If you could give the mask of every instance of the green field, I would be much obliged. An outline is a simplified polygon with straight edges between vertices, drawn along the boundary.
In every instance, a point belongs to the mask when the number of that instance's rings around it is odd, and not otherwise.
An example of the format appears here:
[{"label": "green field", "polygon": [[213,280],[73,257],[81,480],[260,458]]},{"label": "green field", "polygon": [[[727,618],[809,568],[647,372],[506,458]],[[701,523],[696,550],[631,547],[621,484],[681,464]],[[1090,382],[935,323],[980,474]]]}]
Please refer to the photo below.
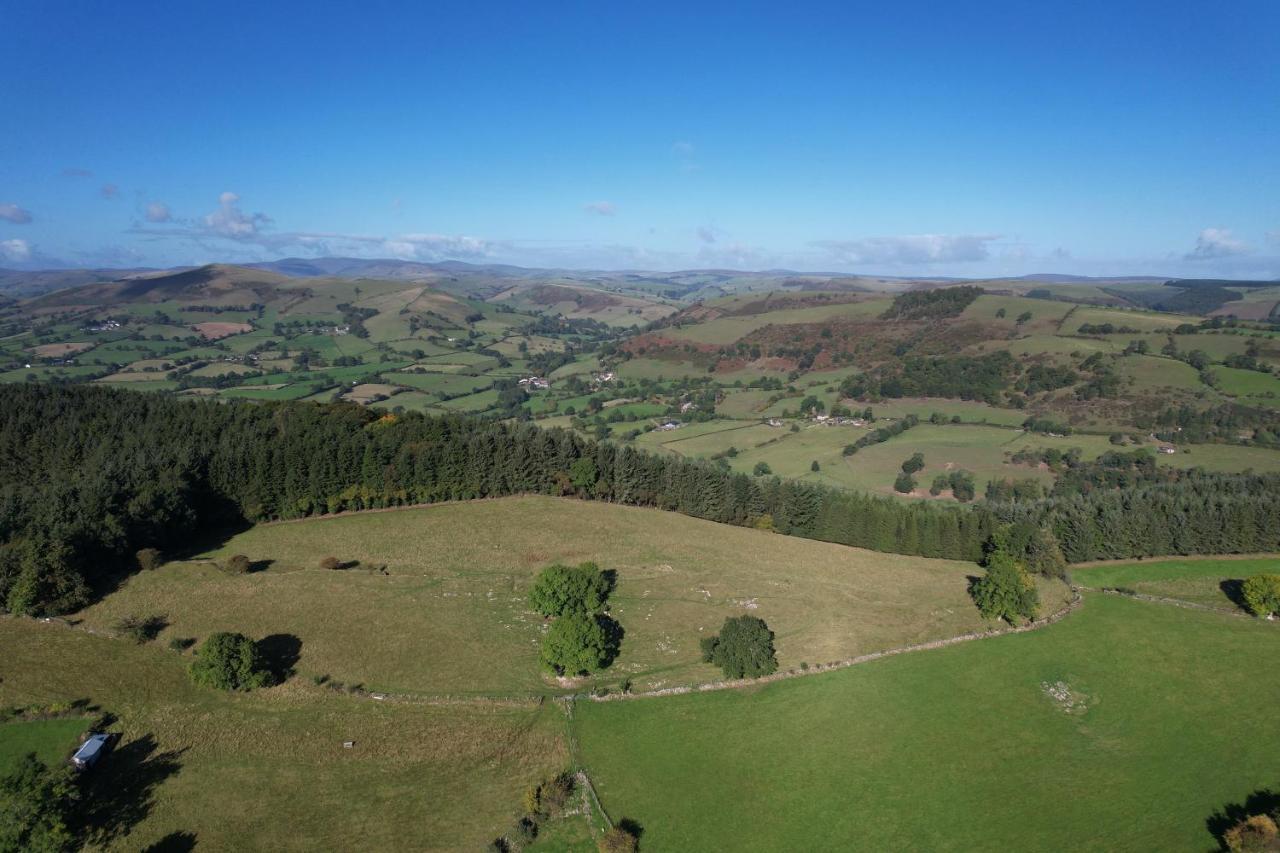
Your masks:
[{"label": "green field", "polygon": [[1280,573],[1280,557],[1226,559],[1218,558],[1160,560],[1107,564],[1077,568],[1072,572],[1076,582],[1094,588],[1121,588],[1144,594],[1183,600],[1231,613],[1244,613],[1238,601],[1238,585],[1244,578],[1261,573]]},{"label": "green field", "polygon": [[[1261,788],[1276,788],[1280,730],[1263,724],[1280,704],[1280,679],[1260,677],[1259,663],[1280,657],[1280,630],[1270,624],[1101,595],[1088,595],[1082,610],[1043,630],[882,660],[840,671],[746,690],[607,703],[579,702],[574,719],[579,748],[607,811],[642,823],[645,850],[782,849],[920,850],[1208,850],[1216,843],[1204,824],[1211,814]],[[1080,704],[1068,710],[1045,690],[1061,681]]]},{"label": "green field", "polygon": [[59,764],[69,758],[78,745],[80,736],[87,728],[91,721],[82,717],[65,717],[42,720],[29,720],[0,723],[0,776],[26,754],[35,753],[40,760],[49,765]]},{"label": "green field", "polygon": [[314,850],[319,849],[477,849],[517,819],[522,788],[566,765],[563,716],[553,706],[524,703],[439,707],[350,696],[297,678],[277,688],[236,695],[197,688],[187,679],[184,657],[155,643],[143,646],[25,620],[0,620],[0,644],[5,650],[0,704],[28,704],[86,698],[116,718],[110,728],[121,737],[87,781],[86,798],[107,804],[96,822],[116,849],[140,850],[175,832],[193,833],[200,849]]},{"label": "green field", "polygon": [[[560,692],[536,670],[537,647],[545,623],[523,601],[535,573],[550,562],[593,560],[619,574],[611,611],[627,631],[620,658],[601,678],[607,684],[630,678],[638,688],[711,681],[716,671],[699,661],[699,633],[716,628],[725,616],[757,611],[778,631],[780,660],[787,666],[834,660],[895,645],[957,634],[981,624],[965,593],[969,564],[882,554],[729,526],[653,510],[530,496],[258,526],[232,539],[209,556],[243,553],[255,561],[271,561],[266,570],[230,577],[206,561],[181,562],[131,577],[122,588],[79,615],[87,625],[105,631],[125,615],[165,614],[169,623],[158,642],[232,628],[255,637],[287,633],[301,641],[298,670],[306,676],[321,675],[379,690],[441,695]],[[337,572],[316,568],[325,555],[365,566]],[[376,638],[378,654],[369,655],[368,638]],[[369,570],[385,563],[388,574]]]}]

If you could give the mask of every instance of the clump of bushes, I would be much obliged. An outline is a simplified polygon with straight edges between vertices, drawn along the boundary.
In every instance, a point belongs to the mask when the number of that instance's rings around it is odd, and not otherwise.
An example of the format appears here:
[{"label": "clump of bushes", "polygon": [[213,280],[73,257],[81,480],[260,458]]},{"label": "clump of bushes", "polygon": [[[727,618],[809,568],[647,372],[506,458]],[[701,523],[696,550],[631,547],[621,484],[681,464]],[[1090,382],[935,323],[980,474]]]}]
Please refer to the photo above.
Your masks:
[{"label": "clump of bushes", "polygon": [[1276,818],[1271,815],[1260,814],[1246,817],[1223,834],[1223,840],[1228,850],[1234,853],[1263,853],[1280,850],[1280,829],[1277,825]]},{"label": "clump of bushes", "polygon": [[241,554],[237,554],[226,559],[219,567],[226,573],[235,575],[246,574],[250,571],[251,564],[247,556]]},{"label": "clump of bushes", "polygon": [[242,634],[230,632],[218,632],[209,636],[197,651],[189,670],[190,677],[196,684],[229,691],[245,691],[260,687],[270,686],[274,679],[255,642]]},{"label": "clump of bushes", "polygon": [[618,825],[605,832],[598,842],[598,850],[602,853],[634,853],[638,848],[638,838],[624,826]]},{"label": "clump of bushes", "polygon": [[902,471],[896,478],[894,484],[895,491],[904,494],[909,494],[916,488],[917,482],[911,474]]},{"label": "clump of bushes", "polygon": [[727,678],[736,679],[747,677],[755,678],[775,672],[778,667],[773,641],[774,635],[763,620],[756,617],[745,615],[726,619],[719,634],[703,638],[700,642],[703,661],[720,667]]},{"label": "clump of bushes", "polygon": [[158,549],[148,547],[140,550],[135,555],[139,568],[144,571],[150,571],[159,568],[163,563],[163,557],[161,553]]},{"label": "clump of bushes", "polygon": [[1280,574],[1259,574],[1247,578],[1243,583],[1241,591],[1246,607],[1253,615],[1266,618],[1273,614],[1280,614]]},{"label": "clump of bushes", "polygon": [[118,620],[113,627],[116,632],[132,640],[139,645],[155,639],[168,624],[165,616],[161,615],[142,616],[134,615],[128,615]]}]

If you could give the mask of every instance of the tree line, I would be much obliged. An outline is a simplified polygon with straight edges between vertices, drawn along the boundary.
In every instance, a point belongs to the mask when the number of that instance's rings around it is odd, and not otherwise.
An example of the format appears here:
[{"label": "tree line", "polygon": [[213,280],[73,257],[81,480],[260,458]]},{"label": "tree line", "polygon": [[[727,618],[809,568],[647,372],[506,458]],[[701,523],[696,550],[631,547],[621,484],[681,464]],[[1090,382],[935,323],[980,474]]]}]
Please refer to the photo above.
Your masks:
[{"label": "tree line", "polygon": [[886,551],[969,560],[977,559],[990,532],[990,517],[949,508],[905,504],[804,483],[725,472],[712,463],[655,456],[567,432],[460,416],[384,415],[353,404],[198,402],[107,387],[28,385],[0,386],[0,600],[9,612],[63,613],[88,603],[96,590],[130,568],[141,547],[173,551],[187,546],[197,531],[221,525],[303,517],[333,512],[519,494],[570,496],[664,509],[724,523],[751,526],[767,515],[778,532]]},{"label": "tree line", "polygon": [[29,385],[0,385],[0,602],[12,613],[58,613],[80,607],[132,565],[139,548],[181,551],[202,530],[228,524],[304,517],[333,512],[520,494],[567,496],[657,508],[738,526],[768,526],[781,533],[894,553],[976,561],[1001,523],[1030,522],[1053,532],[1070,561],[1158,554],[1280,550],[1280,475],[1214,476],[1028,502],[985,504],[972,508],[907,503],[795,481],[727,472],[710,462],[660,456],[586,439],[568,431],[454,415],[384,414],[346,403],[191,401],[106,387]]}]

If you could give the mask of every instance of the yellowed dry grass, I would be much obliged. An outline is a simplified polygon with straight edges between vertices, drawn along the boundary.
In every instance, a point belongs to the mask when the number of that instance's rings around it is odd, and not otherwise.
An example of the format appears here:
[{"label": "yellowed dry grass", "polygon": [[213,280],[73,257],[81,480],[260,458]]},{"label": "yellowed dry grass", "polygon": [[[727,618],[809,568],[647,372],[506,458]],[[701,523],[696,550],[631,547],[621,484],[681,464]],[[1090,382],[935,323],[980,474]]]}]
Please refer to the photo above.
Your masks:
[{"label": "yellowed dry grass", "polygon": [[[537,671],[536,656],[544,621],[524,603],[535,573],[552,562],[596,561],[620,579],[610,607],[626,631],[619,660],[601,678],[609,685],[630,677],[638,689],[713,680],[718,672],[699,661],[698,640],[733,615],[752,612],[774,628],[782,667],[831,661],[889,647],[955,635],[982,624],[966,593],[966,577],[977,570],[970,564],[883,554],[707,522],[661,511],[551,498],[525,497],[260,526],[230,540],[210,556],[218,558],[237,553],[272,564],[264,571],[236,577],[225,575],[208,562],[178,563],[132,577],[121,589],[79,615],[90,625],[105,629],[127,614],[166,614],[172,624],[161,637],[202,637],[214,631],[234,629],[256,637],[279,633],[295,634],[302,642],[299,670],[377,689],[432,694],[504,694],[555,691]],[[360,561],[361,568],[338,571],[317,568],[323,556]],[[368,569],[385,563],[387,575]]]}]

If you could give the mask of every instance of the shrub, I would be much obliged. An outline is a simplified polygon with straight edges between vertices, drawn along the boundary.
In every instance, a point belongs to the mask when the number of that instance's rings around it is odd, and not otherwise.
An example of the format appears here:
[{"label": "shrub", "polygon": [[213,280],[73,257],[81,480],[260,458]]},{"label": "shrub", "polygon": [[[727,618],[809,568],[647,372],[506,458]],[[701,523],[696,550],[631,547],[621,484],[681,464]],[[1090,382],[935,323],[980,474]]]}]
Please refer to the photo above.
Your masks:
[{"label": "shrub", "polygon": [[620,826],[615,826],[607,831],[598,842],[598,850],[602,853],[634,853],[637,849],[638,842],[636,836]]},{"label": "shrub", "polygon": [[765,462],[761,461],[762,462],[757,462],[753,469],[753,475],[757,477],[771,475],[772,473],[771,467]]},{"label": "shrub", "polygon": [[810,470],[813,472],[820,472],[820,464],[816,459],[811,462]]},{"label": "shrub", "polygon": [[912,492],[916,487],[917,483],[914,477],[910,473],[903,472],[898,475],[894,483],[894,488],[897,492],[905,494]]},{"label": "shrub", "polygon": [[902,463],[901,468],[902,472],[909,474],[913,474],[921,470],[925,467],[924,454],[918,451]]},{"label": "shrub", "polygon": [[230,574],[245,574],[249,572],[250,568],[250,562],[247,556],[240,554],[229,557],[220,567],[226,572]]},{"label": "shrub", "polygon": [[319,561],[319,568],[326,570],[337,570],[342,568],[342,563],[336,557],[330,556],[326,556]]},{"label": "shrub", "polygon": [[720,667],[727,678],[760,677],[777,671],[777,661],[773,642],[774,636],[764,621],[756,617],[744,616],[726,618],[719,635],[702,638],[700,642],[704,662],[712,663]]},{"label": "shrub", "polygon": [[195,639],[189,638],[173,637],[168,643],[168,648],[175,651],[184,652],[195,644]]},{"label": "shrub", "polygon": [[616,653],[616,647],[606,629],[605,618],[579,610],[572,610],[554,621],[542,642],[540,661],[544,668],[559,675],[569,674],[573,675],[586,674],[606,667]]},{"label": "shrub", "polygon": [[1267,815],[1253,815],[1244,819],[1226,831],[1223,836],[1223,841],[1232,853],[1262,853],[1280,850],[1280,829],[1273,818]]},{"label": "shrub", "polygon": [[143,616],[131,615],[122,618],[113,626],[115,631],[131,639],[139,645],[152,640],[167,626],[166,618],[161,615]]},{"label": "shrub", "polygon": [[243,634],[228,632],[219,632],[208,637],[198,650],[189,670],[191,678],[196,684],[226,690],[249,690],[270,685],[272,677],[254,642]]},{"label": "shrub", "polygon": [[1247,578],[1242,584],[1242,594],[1246,605],[1250,612],[1259,617],[1265,617],[1273,613],[1280,613],[1280,574],[1259,574]]},{"label": "shrub", "polygon": [[573,776],[568,773],[562,773],[549,779],[540,786],[541,803],[547,814],[554,814],[560,811],[567,805],[575,787]]},{"label": "shrub", "polygon": [[152,548],[143,548],[136,553],[136,558],[138,565],[141,570],[148,571],[154,570],[163,564],[162,554],[158,549]]},{"label": "shrub", "polygon": [[1034,618],[1038,605],[1038,594],[1033,579],[1005,548],[1002,544],[988,556],[985,575],[974,582],[971,587],[971,594],[983,617],[993,619],[1003,619],[1012,624],[1017,624],[1023,616],[1028,619]]},{"label": "shrub", "polygon": [[562,616],[572,611],[593,613],[602,607],[611,589],[609,578],[593,562],[585,562],[575,567],[556,564],[543,569],[536,580],[529,596],[529,603],[543,616]]},{"label": "shrub", "polygon": [[526,844],[531,842],[537,837],[538,831],[538,824],[532,815],[527,815],[519,820],[514,828],[513,833],[518,840]]}]

